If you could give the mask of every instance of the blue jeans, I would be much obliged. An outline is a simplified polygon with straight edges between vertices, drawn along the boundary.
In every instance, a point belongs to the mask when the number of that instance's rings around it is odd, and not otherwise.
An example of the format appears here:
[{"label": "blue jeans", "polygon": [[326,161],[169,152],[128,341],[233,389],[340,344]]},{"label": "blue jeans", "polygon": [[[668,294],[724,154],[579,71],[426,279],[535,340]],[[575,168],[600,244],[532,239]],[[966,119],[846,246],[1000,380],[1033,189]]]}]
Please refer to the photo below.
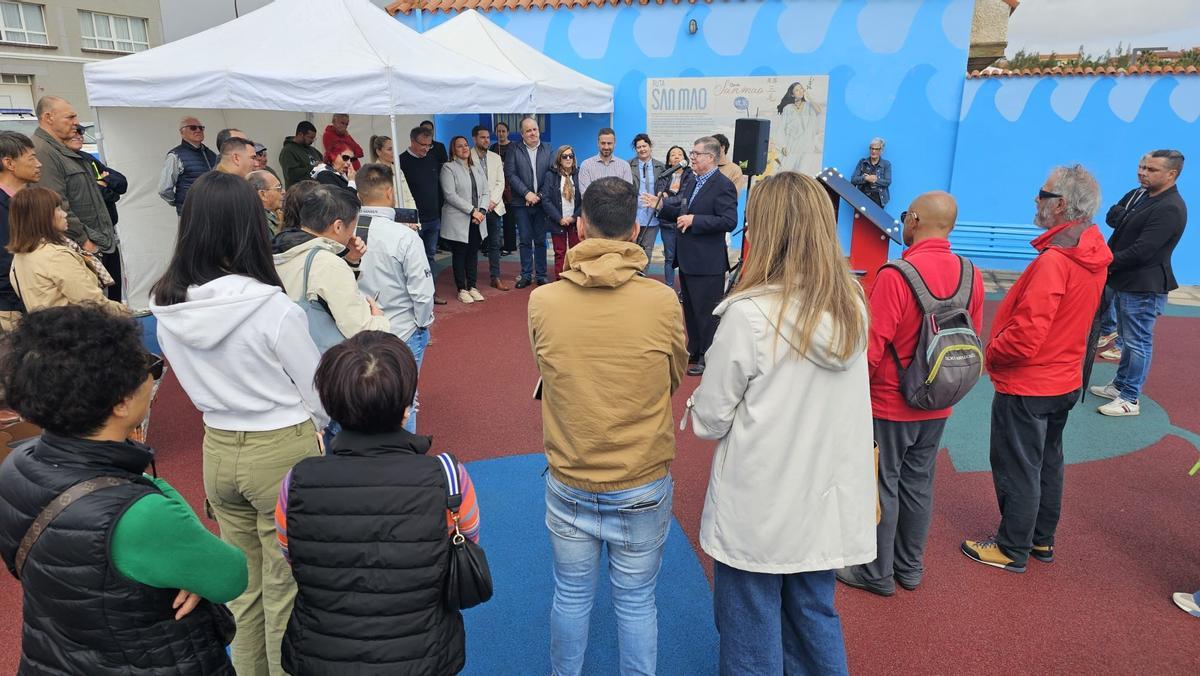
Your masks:
[{"label": "blue jeans", "polygon": [[[429,341],[429,328],[417,328],[405,342],[414,356],[419,373],[423,360],[423,356]],[[409,432],[415,434],[417,413],[419,409],[418,393],[414,391],[414,400],[409,415],[404,427]]]},{"label": "blue jeans", "polygon": [[435,219],[427,222],[422,222],[419,234],[424,244],[425,251],[430,269],[432,274],[434,270],[434,258],[437,251],[437,246],[440,233],[440,219]]},{"label": "blue jeans", "polygon": [[604,493],[592,493],[570,487],[547,475],[546,483],[546,524],[550,532],[554,563],[555,591],[550,620],[550,649],[552,672],[556,676],[577,676],[582,672],[594,594],[600,570],[601,548],[607,543],[612,597],[617,621],[620,674],[656,674],[657,653],[657,616],[655,589],[672,512],[673,480],[668,477],[631,489]]},{"label": "blue jeans", "polygon": [[840,618],[833,604],[835,577],[833,570],[786,574],[768,574],[743,571],[714,561],[714,615],[720,638],[720,675],[725,676],[756,676],[764,674],[821,675],[849,674]]},{"label": "blue jeans", "polygon": [[511,208],[515,214],[521,265],[521,278],[527,280],[536,279],[540,284],[547,281],[547,239],[548,229],[547,220],[540,206],[527,207],[516,206]]},{"label": "blue jeans", "polygon": [[502,218],[493,212],[489,212],[486,220],[488,235],[483,247],[488,257],[489,263],[489,269],[491,281],[500,280],[500,252],[503,235]]},{"label": "blue jeans", "polygon": [[1150,369],[1153,343],[1153,331],[1157,318],[1166,308],[1167,294],[1117,291],[1115,295],[1118,329],[1122,344],[1122,354],[1113,384],[1124,401],[1137,402]]},{"label": "blue jeans", "polygon": [[677,231],[674,227],[660,226],[660,235],[663,243],[664,255],[664,282],[669,286],[673,287],[675,279],[675,256],[677,236]]}]

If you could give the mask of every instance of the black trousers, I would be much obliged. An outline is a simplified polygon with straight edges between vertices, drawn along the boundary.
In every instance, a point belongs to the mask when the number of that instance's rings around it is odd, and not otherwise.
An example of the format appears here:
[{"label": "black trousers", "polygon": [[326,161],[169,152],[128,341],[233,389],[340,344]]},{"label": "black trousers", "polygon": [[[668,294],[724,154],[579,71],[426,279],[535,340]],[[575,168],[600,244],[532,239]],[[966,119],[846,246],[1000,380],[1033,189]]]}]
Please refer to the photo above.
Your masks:
[{"label": "black trousers", "polygon": [[694,275],[681,272],[679,276],[682,290],[684,321],[687,332],[687,343],[690,363],[701,362],[705,353],[712,342],[717,326],[717,319],[712,313],[720,301],[724,291],[725,278],[724,274],[706,275]]},{"label": "black trousers", "polygon": [[503,243],[502,250],[510,252],[516,252],[518,244],[515,210],[511,207],[506,207],[506,212],[503,217]]},{"label": "black trousers", "polygon": [[103,254],[101,258],[102,263],[114,280],[114,284],[106,289],[106,293],[109,299],[117,301],[122,301],[122,271],[120,250],[118,245],[112,253]]},{"label": "black trousers", "polygon": [[1018,564],[1024,564],[1033,545],[1045,546],[1054,544],[1055,533],[1061,512],[1064,466],[1062,437],[1069,411],[1080,397],[1077,390],[1061,396],[1025,396],[994,393],[991,416],[990,460],[1001,519],[996,540],[1001,549]]},{"label": "black trousers", "polygon": [[893,576],[911,587],[919,584],[923,576],[923,558],[932,516],[933,488],[935,463],[947,418],[921,421],[893,421],[874,418],[873,422],[874,438],[879,447],[879,487],[881,519],[877,527],[877,557],[875,561],[856,567],[859,578],[879,589],[894,589]]},{"label": "black trousers", "polygon": [[468,227],[468,242],[447,241],[452,253],[452,263],[454,279],[458,290],[468,290],[477,286],[478,255],[481,242],[481,238],[479,225],[472,223]]}]

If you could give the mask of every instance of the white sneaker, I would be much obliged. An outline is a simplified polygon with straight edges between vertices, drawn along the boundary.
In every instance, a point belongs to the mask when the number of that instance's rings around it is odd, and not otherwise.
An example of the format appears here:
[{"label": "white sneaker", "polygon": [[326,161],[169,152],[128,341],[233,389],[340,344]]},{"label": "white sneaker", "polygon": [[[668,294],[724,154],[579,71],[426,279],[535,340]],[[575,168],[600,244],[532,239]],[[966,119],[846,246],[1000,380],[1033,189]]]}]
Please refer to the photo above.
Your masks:
[{"label": "white sneaker", "polygon": [[461,302],[465,304],[470,304],[475,302],[474,298],[470,294],[467,290],[460,290],[457,295],[457,299]]},{"label": "white sneaker", "polygon": [[1117,331],[1109,334],[1100,336],[1096,344],[1097,349],[1103,349],[1114,343],[1118,335]]},{"label": "white sneaker", "polygon": [[1104,415],[1113,417],[1134,416],[1139,415],[1140,409],[1138,402],[1128,402],[1117,396],[1113,401],[1098,408],[1098,412]]},{"label": "white sneaker", "polygon": [[1119,391],[1111,382],[1102,386],[1090,386],[1089,391],[1094,395],[1112,400],[1118,399],[1120,395]]},{"label": "white sneaker", "polygon": [[1099,352],[1098,356],[1102,359],[1113,361],[1120,361],[1122,353],[1122,350],[1115,347],[1112,347],[1107,350]]},{"label": "white sneaker", "polygon": [[1195,601],[1194,594],[1187,592],[1178,592],[1173,594],[1172,599],[1176,606],[1195,617],[1200,617],[1200,608]]},{"label": "white sneaker", "polygon": [[486,299],[477,288],[473,287],[467,292],[471,298],[475,301],[483,301]]}]

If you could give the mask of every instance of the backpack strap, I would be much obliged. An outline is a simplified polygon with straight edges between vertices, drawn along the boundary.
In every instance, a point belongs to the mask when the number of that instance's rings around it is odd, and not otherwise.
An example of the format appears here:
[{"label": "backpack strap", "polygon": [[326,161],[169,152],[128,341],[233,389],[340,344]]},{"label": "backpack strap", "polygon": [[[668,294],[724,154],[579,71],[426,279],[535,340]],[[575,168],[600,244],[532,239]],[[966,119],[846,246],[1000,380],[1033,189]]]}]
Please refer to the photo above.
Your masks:
[{"label": "backpack strap", "polygon": [[923,314],[929,314],[935,311],[940,300],[931,293],[919,272],[910,262],[902,259],[896,259],[886,263],[884,267],[891,267],[901,273],[917,300]]},{"label": "backpack strap", "polygon": [[965,257],[959,256],[961,264],[961,274],[958,287],[954,295],[949,300],[950,304],[956,308],[968,309],[973,293],[974,269],[973,263]]},{"label": "backpack strap", "polygon": [[305,261],[303,276],[303,280],[301,297],[306,300],[309,286],[309,279],[312,263],[315,257],[320,251],[320,247],[314,247],[308,254]]},{"label": "backpack strap", "polygon": [[52,522],[68,507],[80,499],[96,491],[121,485],[131,483],[129,479],[111,476],[103,476],[81,481],[69,487],[55,498],[38,514],[20,542],[14,560],[14,569],[17,577],[19,578],[31,549]]}]

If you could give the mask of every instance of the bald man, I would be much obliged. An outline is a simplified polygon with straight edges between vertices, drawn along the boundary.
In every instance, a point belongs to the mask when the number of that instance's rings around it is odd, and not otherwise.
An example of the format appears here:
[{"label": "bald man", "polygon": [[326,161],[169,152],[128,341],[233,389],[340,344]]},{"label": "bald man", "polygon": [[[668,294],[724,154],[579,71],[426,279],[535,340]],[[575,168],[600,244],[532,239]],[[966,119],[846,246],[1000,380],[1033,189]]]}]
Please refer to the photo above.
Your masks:
[{"label": "bald man", "polygon": [[[882,516],[877,529],[877,559],[871,563],[842,569],[837,574],[842,583],[883,596],[894,595],[896,582],[908,590],[916,589],[924,574],[923,555],[932,514],[932,492],[936,454],[951,409],[927,410],[910,407],[900,390],[900,372],[912,362],[923,314],[918,300],[902,273],[893,267],[884,267],[878,274],[869,299],[871,314],[868,353],[875,439],[879,446],[879,490]],[[982,336],[983,283],[978,269],[973,267],[973,279],[963,280],[961,259],[952,252],[947,238],[956,223],[957,205],[951,194],[938,191],[921,194],[902,215],[905,250],[901,258],[913,266],[934,296],[941,298],[952,297],[963,283],[972,285],[967,307],[975,331]]]},{"label": "bald man", "polygon": [[87,251],[97,254],[116,283],[106,289],[110,299],[121,301],[121,274],[117,235],[91,164],[66,144],[72,140],[78,120],[77,112],[68,101],[56,96],[44,96],[37,102],[35,110],[40,125],[31,137],[37,158],[42,163],[41,176],[36,186],[51,189],[60,196],[62,206],[68,217],[67,235]]},{"label": "bald man", "polygon": [[219,160],[216,153],[204,145],[205,127],[198,119],[192,116],[184,116],[178,125],[182,142],[167,153],[158,186],[158,194],[162,199],[176,208],[177,213],[181,213],[187,191],[199,176],[216,168]]}]

